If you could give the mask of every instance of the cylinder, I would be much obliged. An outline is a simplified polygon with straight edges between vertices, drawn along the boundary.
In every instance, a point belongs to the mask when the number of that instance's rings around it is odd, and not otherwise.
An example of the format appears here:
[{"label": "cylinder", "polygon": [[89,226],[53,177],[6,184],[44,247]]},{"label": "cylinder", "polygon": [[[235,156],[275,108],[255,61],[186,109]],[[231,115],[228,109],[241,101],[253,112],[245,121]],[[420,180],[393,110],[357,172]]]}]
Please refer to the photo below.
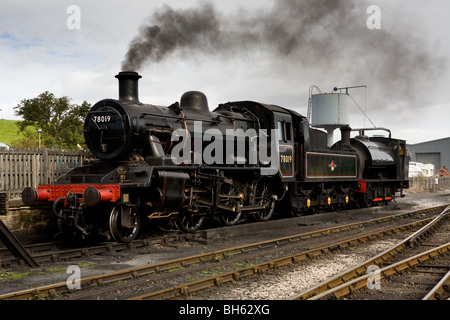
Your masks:
[{"label": "cylinder", "polygon": [[325,128],[329,126],[333,126],[337,127],[345,125],[349,125],[349,109],[350,95],[343,93],[326,93],[320,94],[312,95],[312,114],[311,125],[317,127],[321,128]]}]

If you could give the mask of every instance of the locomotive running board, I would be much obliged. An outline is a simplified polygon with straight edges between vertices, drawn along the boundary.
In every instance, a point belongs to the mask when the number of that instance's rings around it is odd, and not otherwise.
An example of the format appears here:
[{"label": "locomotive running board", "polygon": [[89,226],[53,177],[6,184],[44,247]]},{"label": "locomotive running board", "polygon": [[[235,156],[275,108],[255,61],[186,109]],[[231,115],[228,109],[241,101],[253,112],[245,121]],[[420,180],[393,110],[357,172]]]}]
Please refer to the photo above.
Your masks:
[{"label": "locomotive running board", "polygon": [[22,259],[31,267],[38,267],[37,263],[31,256],[18,240],[5,225],[1,219],[0,222],[0,239],[16,258]]}]

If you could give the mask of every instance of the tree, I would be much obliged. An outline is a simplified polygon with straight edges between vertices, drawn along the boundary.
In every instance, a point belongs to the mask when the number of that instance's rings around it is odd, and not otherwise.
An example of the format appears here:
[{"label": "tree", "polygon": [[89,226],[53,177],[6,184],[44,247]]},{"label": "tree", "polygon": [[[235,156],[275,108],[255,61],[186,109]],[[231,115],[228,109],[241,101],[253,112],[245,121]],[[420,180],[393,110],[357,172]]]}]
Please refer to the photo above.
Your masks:
[{"label": "tree", "polygon": [[[61,148],[70,149],[75,149],[78,143],[85,148],[83,132],[84,120],[90,108],[90,104],[85,101],[80,105],[70,104],[70,99],[66,96],[58,98],[52,93],[46,91],[32,99],[24,99],[15,108],[15,115],[20,116],[24,119],[18,122],[19,131],[24,131],[27,139],[35,139],[39,136],[36,131],[25,130],[29,125],[36,129],[42,129],[41,138],[41,146],[50,147],[55,145]],[[26,143],[22,143],[15,141],[19,144],[26,145]]]}]

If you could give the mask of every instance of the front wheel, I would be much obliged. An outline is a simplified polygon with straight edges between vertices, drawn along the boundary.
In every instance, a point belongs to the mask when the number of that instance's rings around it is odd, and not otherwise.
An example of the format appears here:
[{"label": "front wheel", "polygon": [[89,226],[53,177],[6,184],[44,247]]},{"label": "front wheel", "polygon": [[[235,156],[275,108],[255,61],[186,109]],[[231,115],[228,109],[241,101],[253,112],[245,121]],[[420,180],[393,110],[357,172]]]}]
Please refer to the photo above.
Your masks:
[{"label": "front wheel", "polygon": [[125,204],[117,204],[112,210],[110,215],[109,224],[109,229],[112,237],[115,241],[119,242],[123,242],[127,243],[133,241],[137,236],[139,232],[140,228],[140,216],[136,208],[136,207],[124,205]]}]

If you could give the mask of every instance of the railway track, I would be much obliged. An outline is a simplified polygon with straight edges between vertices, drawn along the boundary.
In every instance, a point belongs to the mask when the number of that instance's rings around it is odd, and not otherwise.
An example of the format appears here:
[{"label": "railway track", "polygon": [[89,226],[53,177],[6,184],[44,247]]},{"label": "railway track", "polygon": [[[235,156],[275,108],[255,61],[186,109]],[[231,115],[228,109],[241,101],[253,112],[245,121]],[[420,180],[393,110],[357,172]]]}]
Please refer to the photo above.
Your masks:
[{"label": "railway track", "polygon": [[[42,264],[49,262],[69,261],[75,259],[85,256],[89,256],[105,254],[118,253],[126,251],[139,251],[143,252],[150,247],[156,245],[168,245],[179,242],[190,241],[202,242],[203,230],[193,234],[168,234],[161,236],[154,237],[150,239],[142,239],[136,240],[130,243],[118,243],[110,242],[100,243],[94,246],[88,246],[84,245],[80,247],[74,245],[69,246],[64,242],[56,242],[26,245],[25,248],[37,263]],[[27,264],[22,260],[13,256],[9,250],[4,247],[0,247],[0,267],[11,267],[18,266],[23,267]],[[410,212],[403,214],[396,215],[395,218],[400,218],[409,216],[415,214],[429,213],[440,209],[441,206]],[[379,220],[375,219],[373,222],[381,221],[384,219]],[[385,221],[391,217],[384,218]]]},{"label": "railway track", "polygon": [[447,290],[441,290],[440,294],[429,292],[436,286],[443,278],[450,270],[450,242],[420,253],[408,258],[379,269],[379,279],[380,283],[378,287],[372,286],[369,290],[363,289],[358,292],[351,292],[351,299],[359,299],[394,300],[403,299],[418,300],[423,299],[427,296],[429,298],[448,299],[449,295]]},{"label": "railway track", "polygon": [[[450,206],[428,224],[393,247],[368,260],[361,264],[329,279],[305,291],[291,297],[291,300],[302,300],[309,299],[313,300],[349,298],[360,299],[449,299],[450,245],[450,226],[448,222],[450,217]],[[368,273],[369,268],[374,271]]]},{"label": "railway track", "polygon": [[383,228],[376,231],[366,232],[361,235],[344,239],[337,241],[332,241],[327,244],[306,251],[302,251],[279,258],[248,266],[210,277],[196,281],[181,284],[177,286],[136,296],[131,298],[133,300],[144,300],[167,299],[189,298],[197,292],[203,290],[215,287],[221,288],[224,284],[238,281],[250,276],[262,275],[271,270],[276,270],[289,265],[295,265],[335,251],[345,250],[364,243],[390,235],[406,231],[424,224],[428,222],[429,219],[390,228]]},{"label": "railway track", "polygon": [[[166,270],[166,279],[173,277],[171,271],[177,270],[181,273],[190,273],[207,268],[203,264],[213,262],[216,269],[219,263],[227,261],[234,264],[237,256],[242,255],[244,260],[248,259],[248,255],[270,249],[274,251],[279,251],[280,247],[294,244],[313,238],[313,242],[322,237],[350,230],[358,231],[370,225],[377,226],[383,222],[389,224],[392,220],[403,217],[420,215],[427,212],[439,210],[443,207],[437,207],[363,222],[356,223],[330,229],[326,229],[288,237],[281,238],[249,245],[232,248],[164,262],[148,266],[133,268],[99,276],[84,278],[80,281],[82,289],[99,287],[109,283],[116,283],[137,279],[147,283],[149,279],[138,279],[144,276],[160,274]],[[401,225],[395,228],[382,228],[376,232],[367,232],[361,237],[349,237],[345,240],[298,253],[293,256],[280,258],[275,261],[261,264],[255,264],[251,267],[232,271],[209,279],[202,280],[203,283],[209,283],[215,285],[220,285],[229,281],[235,281],[252,274],[256,274],[272,268],[278,268],[288,263],[295,263],[337,249],[348,247],[384,234],[389,234],[393,232],[399,232],[408,228],[417,228],[430,220],[428,219],[415,222],[408,226]],[[2,295],[0,299],[33,299],[37,294],[41,298],[63,298],[69,291],[65,282]],[[192,284],[192,288],[184,284],[180,287],[165,289],[172,294],[161,293],[157,298],[166,298],[182,296],[188,296],[204,284]],[[86,299],[96,295],[100,292],[81,294],[85,290],[76,290],[75,298]],[[116,286],[111,289],[101,287],[101,291],[117,290]]]}]

